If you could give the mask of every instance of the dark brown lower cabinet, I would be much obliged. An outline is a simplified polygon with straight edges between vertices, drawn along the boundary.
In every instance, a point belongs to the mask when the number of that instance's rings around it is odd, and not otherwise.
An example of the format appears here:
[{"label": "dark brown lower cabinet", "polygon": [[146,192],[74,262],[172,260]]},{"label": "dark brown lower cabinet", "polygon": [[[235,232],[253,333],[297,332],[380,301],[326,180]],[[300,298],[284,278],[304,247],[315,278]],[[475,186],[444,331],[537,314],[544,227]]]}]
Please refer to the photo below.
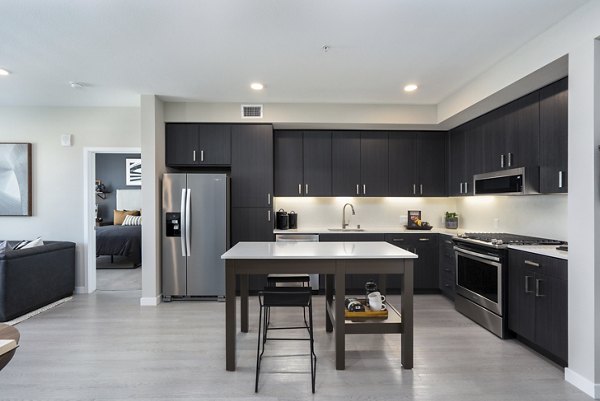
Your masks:
[{"label": "dark brown lower cabinet", "polygon": [[509,250],[508,293],[508,323],[509,329],[560,364],[566,366],[568,359],[568,302],[567,261],[560,259],[514,250]]},{"label": "dark brown lower cabinet", "polygon": [[[273,226],[274,215],[270,208],[241,208],[235,207],[231,209],[231,247],[241,241],[247,241],[251,242],[260,241],[274,241]],[[252,275],[249,280],[249,287],[252,292],[264,289],[266,285],[266,275]]]},{"label": "dark brown lower cabinet", "polygon": [[[438,235],[427,233],[416,233],[412,234],[386,234],[385,239],[387,242],[417,254],[419,259],[414,260],[414,290],[421,293],[432,292],[439,292],[438,256],[439,252],[438,247]],[[399,292],[400,289],[394,287],[394,283],[399,282],[392,274],[389,287],[392,292]]]},{"label": "dark brown lower cabinet", "polygon": [[452,300],[455,298],[455,267],[454,244],[451,238],[451,236],[440,234],[438,238],[439,250],[439,288],[443,294]]}]

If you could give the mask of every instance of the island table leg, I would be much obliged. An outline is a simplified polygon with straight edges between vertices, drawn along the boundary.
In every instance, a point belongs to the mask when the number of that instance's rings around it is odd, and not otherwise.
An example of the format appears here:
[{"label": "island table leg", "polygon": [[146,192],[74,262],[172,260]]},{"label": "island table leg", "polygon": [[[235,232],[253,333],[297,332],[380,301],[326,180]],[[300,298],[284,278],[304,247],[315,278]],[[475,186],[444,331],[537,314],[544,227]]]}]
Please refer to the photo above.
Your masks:
[{"label": "island table leg", "polygon": [[404,272],[402,276],[401,309],[401,317],[403,325],[403,332],[401,336],[401,362],[404,369],[413,369],[413,259],[408,259],[403,261],[404,265]]},{"label": "island table leg", "polygon": [[235,371],[236,347],[236,297],[235,290],[236,284],[234,268],[234,261],[226,260],[226,314],[225,318],[226,330],[226,371]]},{"label": "island table leg", "polygon": [[248,317],[249,309],[248,305],[249,291],[249,274],[240,274],[240,310],[241,332],[246,333],[248,332]]},{"label": "island table leg", "polygon": [[335,338],[336,360],[336,370],[345,370],[345,280],[345,261],[336,260],[335,285]]},{"label": "island table leg", "polygon": [[333,323],[328,312],[327,307],[333,300],[334,278],[335,276],[331,274],[326,274],[325,279],[325,284],[326,306],[325,310],[326,320],[326,332],[333,332]]}]

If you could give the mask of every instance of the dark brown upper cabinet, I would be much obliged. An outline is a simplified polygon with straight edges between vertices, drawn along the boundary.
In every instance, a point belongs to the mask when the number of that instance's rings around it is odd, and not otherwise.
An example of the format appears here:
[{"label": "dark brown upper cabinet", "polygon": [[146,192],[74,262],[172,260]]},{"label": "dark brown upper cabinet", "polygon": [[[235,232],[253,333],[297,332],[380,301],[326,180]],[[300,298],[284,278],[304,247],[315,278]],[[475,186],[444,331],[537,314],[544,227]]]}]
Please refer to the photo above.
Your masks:
[{"label": "dark brown upper cabinet", "polygon": [[568,78],[564,78],[541,89],[540,96],[540,193],[568,193],[568,187]]},{"label": "dark brown upper cabinet", "polygon": [[166,123],[166,165],[174,167],[222,166],[226,166],[231,164],[231,125],[223,124],[174,123]]},{"label": "dark brown upper cabinet", "polygon": [[360,147],[360,186],[359,191],[361,196],[369,196],[374,197],[389,196],[389,191],[388,173],[389,167],[388,140],[388,132],[376,131],[361,132]]},{"label": "dark brown upper cabinet", "polygon": [[332,140],[330,131],[276,131],[274,136],[275,158],[275,196],[331,196],[332,192],[331,153]]}]

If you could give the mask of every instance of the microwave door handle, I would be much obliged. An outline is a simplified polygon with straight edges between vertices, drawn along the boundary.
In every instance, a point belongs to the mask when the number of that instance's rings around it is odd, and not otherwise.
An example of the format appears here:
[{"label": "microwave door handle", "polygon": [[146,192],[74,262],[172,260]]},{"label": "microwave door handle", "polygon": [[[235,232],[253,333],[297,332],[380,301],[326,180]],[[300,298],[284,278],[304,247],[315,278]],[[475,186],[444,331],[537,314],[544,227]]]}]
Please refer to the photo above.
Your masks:
[{"label": "microwave door handle", "polygon": [[186,188],[182,188],[181,196],[180,217],[180,232],[181,248],[182,256],[187,256],[185,239],[186,229],[185,211],[186,209]]},{"label": "microwave door handle", "polygon": [[186,202],[186,217],[185,215],[186,221],[185,227],[186,233],[185,240],[186,242],[187,256],[191,256],[190,234],[191,228],[190,229],[191,221],[191,216],[190,218],[191,212],[191,189],[189,188],[187,189]]}]

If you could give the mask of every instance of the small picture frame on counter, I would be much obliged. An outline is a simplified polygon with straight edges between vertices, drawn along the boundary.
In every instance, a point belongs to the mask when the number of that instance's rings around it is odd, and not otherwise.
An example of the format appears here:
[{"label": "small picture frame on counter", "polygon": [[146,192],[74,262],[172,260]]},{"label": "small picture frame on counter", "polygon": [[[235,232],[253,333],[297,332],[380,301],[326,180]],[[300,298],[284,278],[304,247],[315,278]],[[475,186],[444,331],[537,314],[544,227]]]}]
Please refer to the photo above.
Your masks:
[{"label": "small picture frame on counter", "polygon": [[407,228],[417,228],[420,226],[416,223],[421,220],[421,211],[419,210],[408,210]]}]

